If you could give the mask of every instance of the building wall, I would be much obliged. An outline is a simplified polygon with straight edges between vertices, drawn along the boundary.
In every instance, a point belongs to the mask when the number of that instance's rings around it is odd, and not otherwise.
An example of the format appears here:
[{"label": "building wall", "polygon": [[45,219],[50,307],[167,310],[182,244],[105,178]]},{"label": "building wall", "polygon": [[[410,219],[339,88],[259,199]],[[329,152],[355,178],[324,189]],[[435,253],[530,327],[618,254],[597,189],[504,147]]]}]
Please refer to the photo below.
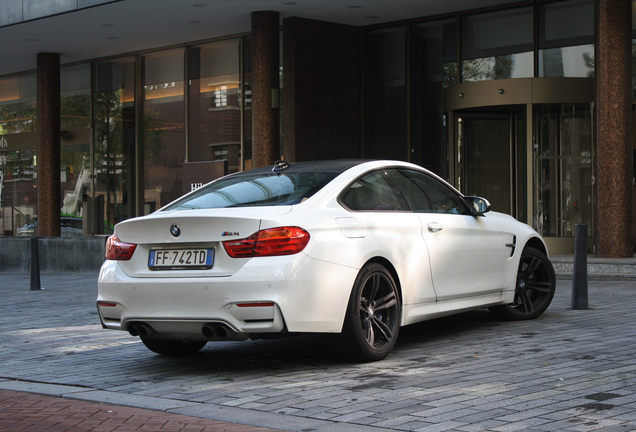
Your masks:
[{"label": "building wall", "polygon": [[295,17],[283,20],[283,42],[284,46],[282,103],[283,115],[282,123],[283,151],[285,158],[292,161],[360,157],[360,88],[361,75],[360,62],[360,30],[354,27]]}]

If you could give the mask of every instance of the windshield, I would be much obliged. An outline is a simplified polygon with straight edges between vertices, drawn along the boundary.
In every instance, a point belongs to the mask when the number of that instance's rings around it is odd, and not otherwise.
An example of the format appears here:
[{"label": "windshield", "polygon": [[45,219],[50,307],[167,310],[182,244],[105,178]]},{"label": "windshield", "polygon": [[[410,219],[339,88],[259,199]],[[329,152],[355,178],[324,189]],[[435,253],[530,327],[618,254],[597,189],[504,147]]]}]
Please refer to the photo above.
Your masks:
[{"label": "windshield", "polygon": [[245,174],[220,179],[200,189],[168,206],[164,210],[178,210],[262,206],[275,206],[297,204],[310,197],[340,173],[338,172],[317,172],[302,171],[298,172]]}]

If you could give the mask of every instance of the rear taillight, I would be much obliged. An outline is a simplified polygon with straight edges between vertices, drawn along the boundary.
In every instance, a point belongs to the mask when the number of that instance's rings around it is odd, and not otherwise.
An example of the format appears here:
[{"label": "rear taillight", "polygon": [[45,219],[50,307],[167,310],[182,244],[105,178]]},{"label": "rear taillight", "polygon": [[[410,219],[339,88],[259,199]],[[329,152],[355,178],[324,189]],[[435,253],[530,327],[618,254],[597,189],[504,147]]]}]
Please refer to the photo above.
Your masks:
[{"label": "rear taillight", "polygon": [[286,255],[296,254],[304,249],[310,238],[310,234],[303,229],[298,227],[278,227],[259,231],[251,236],[243,239],[224,241],[223,245],[228,255],[233,258],[239,258]]},{"label": "rear taillight", "polygon": [[106,246],[105,255],[106,259],[113,260],[130,260],[136,248],[137,244],[126,243],[119,240],[117,236],[114,234],[107,239]]}]

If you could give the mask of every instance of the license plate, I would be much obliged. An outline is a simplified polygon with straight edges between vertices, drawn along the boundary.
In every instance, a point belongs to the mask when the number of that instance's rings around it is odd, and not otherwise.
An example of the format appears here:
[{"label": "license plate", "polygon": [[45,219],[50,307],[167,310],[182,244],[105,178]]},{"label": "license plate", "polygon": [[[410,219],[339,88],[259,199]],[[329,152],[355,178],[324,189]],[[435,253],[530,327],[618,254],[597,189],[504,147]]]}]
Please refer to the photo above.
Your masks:
[{"label": "license plate", "polygon": [[148,262],[148,267],[153,270],[162,269],[199,269],[203,268],[207,269],[213,267],[214,255],[214,249],[154,249],[150,250]]}]

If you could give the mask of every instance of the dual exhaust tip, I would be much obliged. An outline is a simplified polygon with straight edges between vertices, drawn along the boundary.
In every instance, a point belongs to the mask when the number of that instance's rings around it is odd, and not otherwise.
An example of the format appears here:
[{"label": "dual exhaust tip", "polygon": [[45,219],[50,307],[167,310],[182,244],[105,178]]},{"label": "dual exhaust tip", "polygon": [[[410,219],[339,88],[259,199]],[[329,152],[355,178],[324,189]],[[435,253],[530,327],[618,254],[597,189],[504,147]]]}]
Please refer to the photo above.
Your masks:
[{"label": "dual exhaust tip", "polygon": [[156,332],[148,325],[144,323],[138,323],[134,322],[127,325],[127,330],[131,336],[138,336],[143,337],[148,336]]},{"label": "dual exhaust tip", "polygon": [[208,323],[203,326],[201,331],[204,337],[209,340],[230,340],[245,339],[241,335],[233,330],[228,326],[224,324],[218,323]]},{"label": "dual exhaust tip", "polygon": [[[201,332],[207,340],[243,340],[247,339],[247,335],[236,332],[226,325],[221,323],[208,323],[202,326]],[[127,323],[127,329],[130,335],[136,337],[136,336],[145,337],[156,333],[148,324],[136,322]]]}]

